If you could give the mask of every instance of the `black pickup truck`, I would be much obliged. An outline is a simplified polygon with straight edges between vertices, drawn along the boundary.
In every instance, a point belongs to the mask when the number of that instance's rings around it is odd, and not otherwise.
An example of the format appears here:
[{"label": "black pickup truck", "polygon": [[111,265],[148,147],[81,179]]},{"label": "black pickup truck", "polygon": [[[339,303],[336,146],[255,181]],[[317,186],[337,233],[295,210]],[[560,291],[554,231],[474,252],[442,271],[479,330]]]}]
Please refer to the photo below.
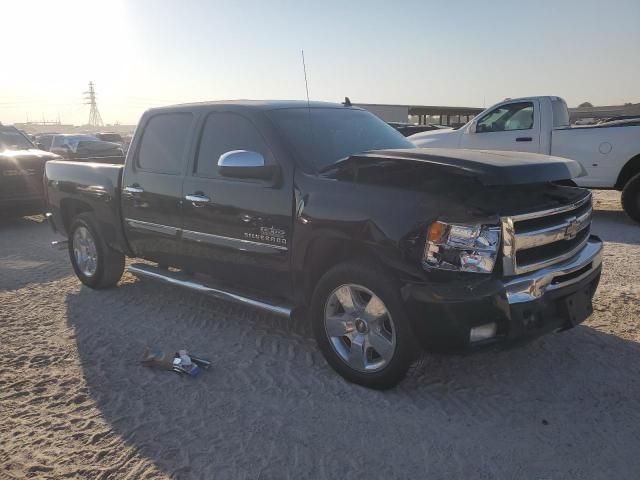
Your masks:
[{"label": "black pickup truck", "polygon": [[142,117],[123,166],[53,161],[46,164],[48,216],[54,229],[67,236],[70,259],[78,278],[91,289],[115,286],[123,273],[126,257],[139,257],[150,262],[131,264],[128,271],[283,315],[310,319],[319,346],[331,366],[349,380],[374,388],[389,388],[401,380],[421,348],[466,348],[535,336],[572,327],[590,316],[592,299],[600,277],[602,241],[590,234],[592,203],[589,191],[567,185],[584,171],[572,160],[515,152],[415,149],[402,135],[370,113],[355,107],[313,102],[241,101],[182,105],[149,110]]},{"label": "black pickup truck", "polygon": [[31,141],[21,132],[12,126],[4,126],[0,123],[0,216],[13,216],[42,214],[45,207],[43,181],[44,166],[47,161],[60,158],[60,156],[37,149]]}]

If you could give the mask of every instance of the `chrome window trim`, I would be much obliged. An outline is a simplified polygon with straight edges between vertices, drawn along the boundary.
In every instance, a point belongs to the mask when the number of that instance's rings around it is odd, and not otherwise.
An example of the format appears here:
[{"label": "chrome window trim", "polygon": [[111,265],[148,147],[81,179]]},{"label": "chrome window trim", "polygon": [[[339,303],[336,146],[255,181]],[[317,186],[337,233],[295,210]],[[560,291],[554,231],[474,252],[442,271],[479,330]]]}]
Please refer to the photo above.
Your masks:
[{"label": "chrome window trim", "polygon": [[140,230],[151,231],[158,233],[174,236],[177,236],[180,231],[181,230],[177,227],[168,226],[129,218],[125,218],[125,222],[132,228]]},{"label": "chrome window trim", "polygon": [[276,245],[248,240],[188,230],[184,230],[177,227],[169,226],[142,221],[129,218],[125,218],[125,222],[130,226],[135,229],[148,231],[175,236],[179,236],[181,233],[182,238],[192,241],[216,245],[229,246],[237,248],[241,250],[245,247],[256,247],[264,249],[263,251],[277,250],[280,251],[287,251],[289,247],[281,245]]},{"label": "chrome window trim", "polygon": [[249,240],[223,236],[207,233],[188,230],[182,230],[182,237],[189,240],[217,245],[223,245],[232,246],[236,248],[240,248],[250,246],[264,248],[271,250],[273,249],[283,251],[287,251],[288,247],[281,245],[275,245],[267,243],[257,242]]}]

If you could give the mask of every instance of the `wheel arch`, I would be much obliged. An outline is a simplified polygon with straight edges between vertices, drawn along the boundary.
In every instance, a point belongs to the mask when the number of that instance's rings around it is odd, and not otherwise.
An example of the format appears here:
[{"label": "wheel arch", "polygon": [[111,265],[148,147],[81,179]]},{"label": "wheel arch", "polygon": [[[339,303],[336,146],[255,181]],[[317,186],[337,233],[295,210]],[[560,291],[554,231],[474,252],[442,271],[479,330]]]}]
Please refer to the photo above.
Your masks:
[{"label": "wheel arch", "polygon": [[622,190],[627,182],[632,178],[635,174],[640,173],[640,153],[628,160],[621,170],[614,186],[615,190]]},{"label": "wheel arch", "polygon": [[321,277],[329,270],[339,264],[356,259],[362,261],[373,260],[375,256],[366,245],[349,238],[347,236],[335,233],[336,234],[318,236],[310,242],[306,250],[301,271],[302,288],[298,289],[297,296],[303,303],[309,305],[315,286]]},{"label": "wheel arch", "polygon": [[73,198],[63,198],[60,203],[60,211],[65,232],[69,235],[69,231],[73,218],[82,213],[93,212],[93,209],[90,204],[81,200]]}]

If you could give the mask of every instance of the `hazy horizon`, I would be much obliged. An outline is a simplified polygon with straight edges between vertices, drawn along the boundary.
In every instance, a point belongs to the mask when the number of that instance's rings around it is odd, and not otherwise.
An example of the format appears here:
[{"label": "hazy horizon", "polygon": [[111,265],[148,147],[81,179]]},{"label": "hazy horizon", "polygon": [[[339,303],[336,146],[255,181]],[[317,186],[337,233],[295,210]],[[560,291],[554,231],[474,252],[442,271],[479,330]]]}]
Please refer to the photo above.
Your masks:
[{"label": "hazy horizon", "polygon": [[345,5],[338,1],[314,2],[281,0],[269,3],[253,0],[240,3],[229,1],[112,1],[72,0],[55,2],[24,0],[3,5],[3,70],[0,76],[0,122],[9,123],[59,119],[64,123],[83,124],[88,121],[89,107],[82,102],[89,80],[95,82],[100,112],[105,123],[135,124],[143,110],[155,106],[192,101],[244,98],[299,99],[306,98],[300,51],[305,50],[311,100],[340,101],[347,95],[356,103],[488,106],[509,96],[560,95],[573,107],[587,101],[595,105],[640,103],[640,31],[640,2],[623,0],[603,3],[592,1],[539,2],[533,6],[501,1],[484,5],[473,2],[355,2]]}]

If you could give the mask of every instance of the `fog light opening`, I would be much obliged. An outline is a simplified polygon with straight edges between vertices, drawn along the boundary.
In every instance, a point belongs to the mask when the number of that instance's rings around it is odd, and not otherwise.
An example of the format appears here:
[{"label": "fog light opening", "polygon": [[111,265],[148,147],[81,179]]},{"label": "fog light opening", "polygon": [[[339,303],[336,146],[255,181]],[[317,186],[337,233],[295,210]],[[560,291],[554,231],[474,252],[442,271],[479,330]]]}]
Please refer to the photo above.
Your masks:
[{"label": "fog light opening", "polygon": [[470,343],[473,343],[489,339],[495,337],[497,332],[497,322],[492,322],[490,323],[484,324],[470,329]]}]

